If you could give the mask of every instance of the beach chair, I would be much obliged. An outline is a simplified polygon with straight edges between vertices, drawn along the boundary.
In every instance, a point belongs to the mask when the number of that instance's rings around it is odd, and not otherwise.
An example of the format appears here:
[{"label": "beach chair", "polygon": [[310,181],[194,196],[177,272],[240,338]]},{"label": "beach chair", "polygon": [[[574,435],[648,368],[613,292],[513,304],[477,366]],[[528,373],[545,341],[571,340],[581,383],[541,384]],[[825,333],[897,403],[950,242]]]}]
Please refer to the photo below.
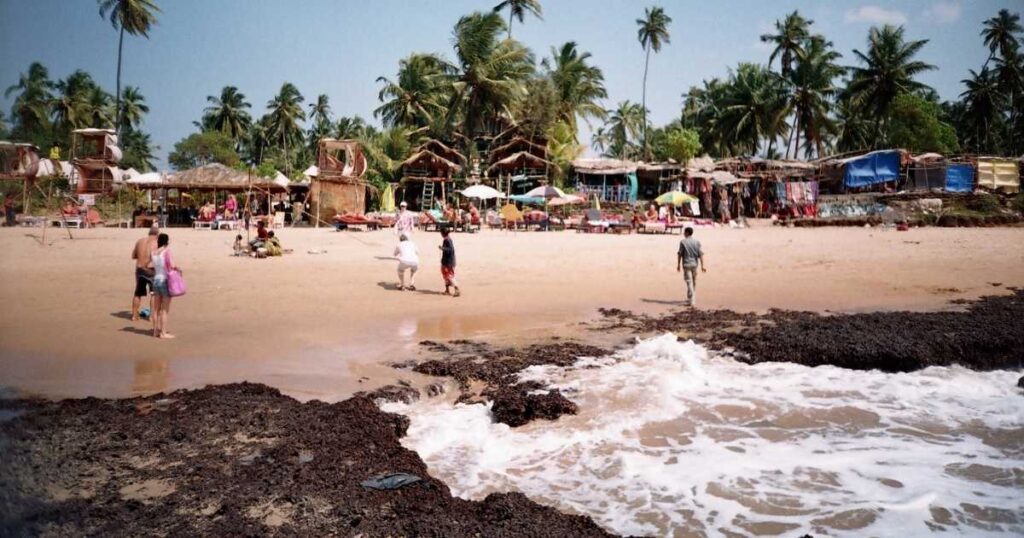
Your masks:
[{"label": "beach chair", "polygon": [[206,229],[211,230],[213,229],[214,221],[200,220],[193,220],[193,225],[194,229]]},{"label": "beach chair", "polygon": [[588,209],[585,213],[579,229],[577,230],[587,233],[601,233],[606,232],[607,224],[603,219],[601,211],[597,209]]}]

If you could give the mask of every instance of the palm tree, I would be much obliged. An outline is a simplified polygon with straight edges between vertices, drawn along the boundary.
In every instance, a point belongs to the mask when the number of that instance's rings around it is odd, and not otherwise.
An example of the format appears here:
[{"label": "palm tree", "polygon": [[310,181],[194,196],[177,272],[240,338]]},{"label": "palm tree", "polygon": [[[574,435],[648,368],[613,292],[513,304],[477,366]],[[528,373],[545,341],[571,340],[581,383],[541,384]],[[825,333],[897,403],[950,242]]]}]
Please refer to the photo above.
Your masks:
[{"label": "palm tree", "polygon": [[340,117],[335,127],[335,137],[339,139],[363,139],[367,131],[367,126],[364,120],[358,116],[353,117]]},{"label": "palm tree", "polygon": [[781,79],[762,66],[746,63],[739,65],[736,71],[732,73],[721,103],[721,115],[715,126],[722,133],[723,137],[735,139],[735,149],[752,154],[757,153],[762,139],[771,141],[785,133],[788,127],[784,119],[786,114],[787,93]]},{"label": "palm tree", "polygon": [[125,132],[137,129],[142,120],[143,116],[149,112],[149,108],[145,103],[145,99],[138,87],[126,86],[122,93],[122,108],[120,132]]},{"label": "palm tree", "polygon": [[377,82],[385,84],[377,97],[383,104],[374,111],[374,116],[381,118],[385,126],[423,127],[431,124],[446,113],[445,103],[451,96],[451,79],[455,69],[435,55],[429,54],[414,54],[400,61],[397,79],[393,81],[383,77],[378,77]]},{"label": "palm tree", "polygon": [[20,92],[14,101],[11,112],[11,118],[14,123],[14,129],[27,138],[33,133],[40,132],[46,124],[48,115],[47,108],[52,99],[52,91],[54,84],[49,80],[48,70],[41,63],[35,62],[29,65],[28,72],[19,76],[19,82],[5,89],[4,98],[9,97],[16,92]]},{"label": "palm tree", "polygon": [[211,104],[204,111],[203,125],[226,134],[240,144],[253,124],[250,113],[246,110],[251,108],[251,104],[246,101],[246,96],[234,86],[224,86],[219,97],[210,95],[206,100]]},{"label": "palm tree", "polygon": [[66,78],[56,83],[57,96],[51,101],[51,106],[54,123],[55,136],[60,140],[66,140],[73,129],[87,126],[88,112],[88,102],[91,91],[96,85],[89,74],[82,70],[76,70]]},{"label": "palm tree", "polygon": [[331,108],[329,104],[329,97],[325,94],[319,94],[315,103],[310,103],[309,108],[310,110],[309,117],[313,124],[329,124],[331,121]]},{"label": "palm tree", "polygon": [[130,129],[123,134],[122,146],[124,149],[124,156],[120,164],[125,168],[134,168],[141,172],[153,171],[154,167],[153,163],[156,158],[153,153],[156,148],[152,144],[150,135],[135,129]]},{"label": "palm tree", "polygon": [[503,10],[507,7],[509,10],[508,33],[508,39],[512,39],[512,25],[513,17],[517,19],[522,25],[527,11],[542,21],[542,9],[539,0],[504,0],[494,7],[493,11],[497,13]]},{"label": "palm tree", "polygon": [[605,127],[599,127],[593,132],[591,140],[591,147],[596,151],[603,155],[611,143],[611,139]]},{"label": "palm tree", "polygon": [[484,13],[477,12],[461,18],[455,26],[454,38],[458,69],[448,113],[449,124],[460,111],[466,134],[471,137],[482,132],[486,119],[510,115],[509,105],[525,93],[524,84],[534,70],[534,62],[531,53],[519,43],[511,40],[498,41],[497,35],[506,28],[500,16],[494,12]]},{"label": "palm tree", "polygon": [[835,117],[836,129],[835,134],[836,150],[842,152],[863,150],[869,147],[872,136],[872,126],[862,112],[853,105],[847,97],[842,97],[836,102]]},{"label": "palm tree", "polygon": [[543,60],[542,65],[547,71],[549,77],[553,83],[559,100],[559,119],[567,124],[576,132],[577,126],[577,116],[587,121],[591,118],[602,119],[606,118],[606,112],[598,101],[608,97],[604,84],[603,73],[599,67],[588,65],[587,61],[592,57],[589,52],[579,53],[576,42],[567,42],[559,48],[551,47],[552,58]]},{"label": "palm tree", "polygon": [[123,46],[123,40],[125,32],[136,36],[141,35],[148,38],[148,33],[152,25],[156,24],[156,15],[160,10],[153,0],[98,0],[100,17],[108,17],[112,25],[119,30],[119,38],[116,83],[116,125],[121,126],[121,73]]},{"label": "palm tree", "polygon": [[991,137],[1001,117],[1002,109],[1006,100],[1005,95],[1000,92],[998,80],[987,67],[983,67],[979,73],[969,69],[970,77],[961,81],[967,89],[960,95],[966,107],[967,121],[971,128],[971,138],[974,142],[976,152],[990,152],[995,150]]},{"label": "palm tree", "polygon": [[1020,22],[1020,15],[1015,13],[1011,14],[1008,9],[1001,9],[996,16],[984,21],[982,30],[980,35],[984,38],[984,44],[990,49],[990,55],[985,65],[993,59],[997,50],[1004,59],[1012,52],[1016,51],[1019,45],[1017,34],[1024,32],[1024,28]]},{"label": "palm tree", "polygon": [[626,159],[637,154],[635,140],[641,135],[644,118],[644,112],[639,104],[632,103],[627,100],[619,103],[616,109],[610,111],[606,125],[606,130],[609,142],[606,152],[621,159]]},{"label": "palm tree", "polygon": [[637,34],[639,42],[645,51],[645,63],[641,106],[643,135],[643,147],[645,155],[649,153],[649,147],[647,146],[646,87],[650,55],[651,51],[660,52],[662,45],[670,43],[668,27],[672,20],[660,6],[646,8],[644,18],[635,20],[639,27]]},{"label": "palm tree", "polygon": [[269,138],[280,142],[284,155],[286,172],[289,176],[291,172],[291,161],[289,147],[295,147],[302,137],[302,130],[297,122],[306,120],[301,104],[305,99],[293,84],[285,82],[276,96],[268,102],[268,116]]},{"label": "palm tree", "polygon": [[88,125],[92,127],[103,128],[111,128],[115,127],[115,110],[113,106],[111,95],[98,86],[94,86],[88,90],[86,101],[86,116]]},{"label": "palm tree", "polygon": [[850,68],[851,79],[847,87],[850,101],[855,108],[868,114],[874,120],[876,145],[882,143],[883,123],[888,119],[893,104],[899,95],[925,90],[928,86],[915,80],[916,75],[936,67],[913,58],[929,40],[904,41],[904,28],[886,25],[881,28],[873,27],[869,33],[869,46],[866,53],[854,49],[854,54],[864,66]]},{"label": "palm tree", "polygon": [[[787,78],[792,90],[789,106],[795,114],[795,129],[794,156],[800,145],[800,133],[804,134],[808,150],[813,146],[818,156],[822,156],[825,133],[834,130],[834,123],[829,115],[832,101],[838,91],[833,81],[845,71],[834,62],[841,56],[832,49],[832,43],[819,36],[814,36],[807,40],[803,56]],[[787,146],[787,157],[790,150]]]},{"label": "palm tree", "polygon": [[788,77],[792,69],[794,60],[804,55],[804,44],[809,36],[809,27],[814,21],[803,18],[796,9],[781,21],[775,21],[776,34],[764,34],[759,37],[762,42],[775,44],[775,47],[769,58],[769,68],[774,61],[776,57],[780,57],[780,72],[783,77]]}]

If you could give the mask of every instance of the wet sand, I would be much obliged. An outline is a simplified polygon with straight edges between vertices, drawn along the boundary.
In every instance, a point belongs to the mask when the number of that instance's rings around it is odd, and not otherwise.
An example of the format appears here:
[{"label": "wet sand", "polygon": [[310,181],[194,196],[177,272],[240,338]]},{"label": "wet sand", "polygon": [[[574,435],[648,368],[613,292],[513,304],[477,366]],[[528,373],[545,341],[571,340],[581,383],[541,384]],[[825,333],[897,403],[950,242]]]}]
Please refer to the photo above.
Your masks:
[{"label": "wet sand", "polygon": [[[278,259],[258,260],[228,256],[234,233],[170,229],[176,262],[184,268],[190,294],[175,300],[170,317],[175,341],[160,341],[147,336],[148,324],[127,320],[133,282],[130,249],[142,231],[106,229],[73,231],[74,241],[58,230],[47,230],[47,246],[40,245],[38,229],[0,229],[0,372],[0,384],[24,395],[119,397],[245,380],[269,384],[298,399],[335,401],[394,382],[398,377],[386,363],[413,357],[419,340],[479,337],[497,343],[535,342],[549,336],[582,334],[579,322],[595,318],[598,307],[613,306],[641,313],[661,313],[678,305],[685,288],[674,266],[678,236],[616,236],[554,232],[455,234],[464,297],[456,299],[440,295],[438,234],[416,234],[423,261],[417,292],[394,291],[393,235],[389,231],[337,233],[326,229],[284,229],[278,233],[293,253]],[[772,308],[845,312],[949,309],[953,299],[971,299],[1024,284],[1024,228],[920,229],[903,232],[879,229],[788,229],[760,224],[749,230],[716,229],[696,231],[706,250],[709,272],[700,276],[700,307],[760,312]]]}]

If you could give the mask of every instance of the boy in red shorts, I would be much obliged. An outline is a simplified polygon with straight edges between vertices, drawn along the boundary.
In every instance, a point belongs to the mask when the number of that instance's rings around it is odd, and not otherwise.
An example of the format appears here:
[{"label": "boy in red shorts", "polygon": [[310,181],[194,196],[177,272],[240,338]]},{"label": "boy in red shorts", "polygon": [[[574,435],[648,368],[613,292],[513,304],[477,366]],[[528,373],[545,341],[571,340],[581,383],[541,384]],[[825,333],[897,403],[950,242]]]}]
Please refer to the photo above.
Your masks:
[{"label": "boy in red shorts", "polygon": [[455,268],[456,264],[455,251],[453,242],[449,236],[449,229],[444,226],[441,230],[443,241],[439,248],[442,252],[441,263],[441,271],[445,284],[445,294],[451,294],[450,289],[454,287],[454,297],[460,296],[460,290],[455,279]]}]

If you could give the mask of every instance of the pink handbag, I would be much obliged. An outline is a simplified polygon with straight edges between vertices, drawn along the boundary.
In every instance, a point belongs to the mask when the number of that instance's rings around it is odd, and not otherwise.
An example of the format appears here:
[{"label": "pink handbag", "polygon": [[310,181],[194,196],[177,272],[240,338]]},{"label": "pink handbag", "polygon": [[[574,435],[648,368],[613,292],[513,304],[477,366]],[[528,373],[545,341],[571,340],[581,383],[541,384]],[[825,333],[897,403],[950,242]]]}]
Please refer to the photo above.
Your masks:
[{"label": "pink handbag", "polygon": [[167,285],[170,296],[174,297],[181,296],[186,294],[186,285],[182,275],[178,270],[172,270],[168,272],[167,279]]}]

